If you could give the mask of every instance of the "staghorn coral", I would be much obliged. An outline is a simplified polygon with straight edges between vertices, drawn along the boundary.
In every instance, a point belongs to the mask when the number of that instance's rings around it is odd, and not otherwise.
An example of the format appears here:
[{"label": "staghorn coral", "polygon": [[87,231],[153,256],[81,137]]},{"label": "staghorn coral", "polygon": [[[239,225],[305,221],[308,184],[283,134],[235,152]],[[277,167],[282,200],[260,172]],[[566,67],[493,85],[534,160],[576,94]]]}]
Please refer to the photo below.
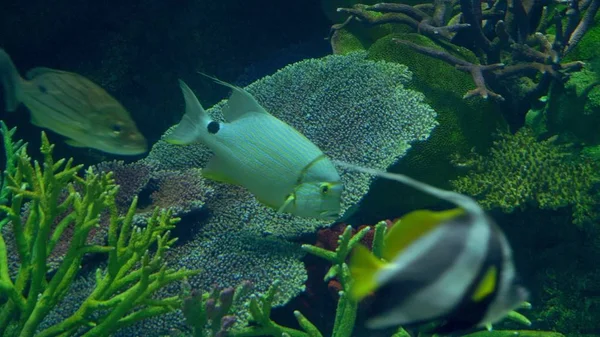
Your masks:
[{"label": "staghorn coral", "polygon": [[148,161],[140,161],[126,164],[122,161],[115,161],[102,162],[94,166],[95,171],[100,172],[111,172],[116,184],[120,186],[116,198],[117,205],[121,211],[126,211],[131,203],[131,202],[148,183],[151,177],[152,167]]},{"label": "staghorn coral", "polygon": [[505,135],[495,143],[488,156],[476,156],[467,165],[473,168],[471,172],[451,182],[456,191],[475,196],[485,209],[498,208],[509,213],[518,208],[523,208],[530,205],[544,209],[556,209],[569,206],[573,207],[573,223],[580,224],[596,218],[594,210],[595,200],[591,188],[599,181],[597,164],[570,154],[565,145],[554,144],[551,140],[537,141],[531,130],[524,128],[513,135]]},{"label": "staghorn coral", "polygon": [[[17,164],[21,155],[26,149],[27,144],[21,140],[13,141],[12,137],[13,137],[16,131],[16,127],[9,130],[4,122],[0,120],[0,132],[2,136],[2,141],[4,149],[4,154],[5,166],[3,170],[3,174],[0,174],[0,205],[7,205],[11,192],[6,181],[6,176],[11,175],[15,173]],[[0,231],[9,221],[7,217],[0,219]]]},{"label": "staghorn coral", "polygon": [[[62,234],[57,240],[53,248],[48,254],[46,261],[46,265],[49,272],[55,271],[61,264],[65,256],[68,251],[76,230],[75,223],[72,223],[62,230]],[[14,236],[14,231],[13,224],[9,222],[6,226],[1,229],[0,232],[4,238],[8,252],[12,252],[7,256],[10,275],[15,276],[19,269],[20,259],[17,242]],[[106,236],[108,232],[109,213],[103,212],[100,216],[99,222],[101,225],[92,227],[89,232],[86,241],[86,245],[104,245],[106,241]],[[57,214],[50,226],[52,231],[56,230],[61,222],[74,211],[72,205],[61,213]],[[32,204],[27,202],[22,208],[21,221],[26,221],[31,212],[30,208]],[[69,195],[68,191],[64,190],[57,196],[60,203],[65,202]]]},{"label": "staghorn coral", "polygon": [[[168,236],[176,221],[169,213],[156,210],[144,229],[133,227],[132,221],[136,200],[135,198],[126,216],[119,216],[115,201],[117,187],[109,174],[94,174],[92,170],[87,171],[84,178],[77,177],[77,173],[83,166],[72,166],[72,160],[60,160],[55,162],[52,157],[52,148],[43,132],[41,151],[44,159],[42,163],[32,161],[23,150],[20,154],[14,172],[6,172],[7,186],[12,192],[7,204],[0,206],[0,211],[11,221],[11,229],[20,261],[16,275],[11,276],[9,272],[7,247],[5,237],[0,234],[0,336],[70,336],[83,329],[82,336],[106,336],[125,326],[172,310],[181,304],[177,297],[149,300],[152,295],[167,284],[195,274],[191,271],[166,268],[163,257],[165,251],[176,241]],[[96,270],[94,291],[83,301],[76,304],[76,312],[65,319],[42,329],[40,324],[65,297],[80,268],[83,256],[91,253],[108,253],[107,268]],[[65,233],[65,229],[72,225],[74,229],[65,256],[54,274],[48,275],[47,259]],[[109,212],[108,245],[94,245],[86,243],[90,232],[98,223],[100,215],[106,208]],[[29,203],[29,212],[23,219],[21,210],[24,203]],[[54,227],[57,216],[66,211],[70,212]],[[69,194],[63,199],[59,198],[65,189]],[[150,245],[157,247],[153,253],[149,252]]]}]

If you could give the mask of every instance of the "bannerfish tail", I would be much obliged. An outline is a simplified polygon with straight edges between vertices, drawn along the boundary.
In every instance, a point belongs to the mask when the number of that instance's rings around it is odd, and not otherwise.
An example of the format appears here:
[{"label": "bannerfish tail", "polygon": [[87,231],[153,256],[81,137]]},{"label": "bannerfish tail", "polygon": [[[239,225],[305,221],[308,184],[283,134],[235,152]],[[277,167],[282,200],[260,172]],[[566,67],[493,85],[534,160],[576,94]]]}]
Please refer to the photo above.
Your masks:
[{"label": "bannerfish tail", "polygon": [[16,68],[9,55],[4,50],[0,48],[0,80],[4,89],[5,109],[8,111],[15,111],[20,103],[19,96],[20,82],[21,78]]},{"label": "bannerfish tail", "polygon": [[212,121],[210,117],[203,108],[191,89],[181,80],[179,80],[180,87],[184,96],[185,104],[185,113],[182,119],[174,130],[169,134],[165,140],[169,143],[179,145],[186,145],[199,141],[207,131]]}]

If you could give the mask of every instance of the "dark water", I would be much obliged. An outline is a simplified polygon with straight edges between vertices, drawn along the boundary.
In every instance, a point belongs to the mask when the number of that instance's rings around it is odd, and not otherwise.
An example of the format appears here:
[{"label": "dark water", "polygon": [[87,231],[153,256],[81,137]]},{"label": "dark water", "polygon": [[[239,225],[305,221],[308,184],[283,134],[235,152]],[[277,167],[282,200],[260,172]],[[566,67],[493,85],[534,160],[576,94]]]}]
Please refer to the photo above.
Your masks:
[{"label": "dark water", "polygon": [[[529,337],[600,336],[600,293],[599,156],[588,155],[598,146],[594,123],[599,120],[597,58],[588,62],[583,51],[572,60],[586,60],[588,71],[596,71],[583,94],[570,101],[579,88],[566,76],[548,86],[542,95],[524,94],[518,91],[546,75],[535,75],[522,81],[502,82],[490,76],[488,82],[509,100],[462,100],[462,94],[473,86],[470,76],[454,79],[454,70],[406,56],[405,63],[413,75],[412,81],[398,87],[425,93],[422,100],[436,111],[438,126],[424,142],[409,140],[413,148],[401,154],[389,170],[403,173],[445,189],[460,189],[455,181],[468,176],[485,187],[478,189],[472,185],[461,191],[478,199],[509,239],[521,283],[529,290],[532,310],[518,310],[532,322],[530,327],[507,319],[495,326],[497,337],[515,334]],[[0,47],[10,54],[20,73],[41,66],[78,73],[99,84],[125,106],[150,145],[156,144],[167,129],[180,121],[185,109],[177,80],[182,78],[194,91],[206,109],[228,96],[228,90],[199,75],[198,71],[243,87],[293,63],[332,55],[329,31],[332,24],[341,22],[337,16],[332,22],[332,8],[351,5],[359,1],[329,0],[279,1],[255,0],[201,0],[87,1],[1,0],[0,5]],[[252,196],[214,183],[206,185],[190,171],[205,163],[209,152],[201,149],[188,157],[184,150],[166,150],[169,158],[158,158],[158,164],[142,161],[148,155],[118,156],[91,149],[69,147],[60,135],[47,130],[48,139],[55,145],[54,158],[74,157],[76,162],[88,166],[111,160],[143,163],[136,168],[115,164],[117,182],[127,191],[141,199],[136,214],[146,214],[154,206],[179,210],[182,220],[171,233],[180,239],[166,259],[170,266],[209,269],[191,279],[193,289],[208,292],[213,284],[229,288],[252,276],[256,287],[263,293],[274,279],[264,273],[277,271],[287,297],[270,315],[280,325],[300,329],[292,313],[298,309],[326,336],[331,336],[341,287],[339,278],[322,282],[331,264],[316,256],[304,256],[298,245],[307,243],[334,250],[346,223],[356,228],[398,218],[415,209],[439,210],[449,208],[449,204],[386,180],[376,180],[364,198],[330,229],[299,231],[285,229],[297,225],[292,217],[281,221],[278,233],[259,221],[274,221],[250,202]],[[104,266],[105,257],[100,254],[86,257],[76,280],[67,294],[40,324],[38,332],[69,317],[94,289],[93,273]],[[555,108],[548,108],[549,126],[502,158],[502,135],[526,128],[526,111],[544,106],[537,98],[554,92]],[[177,306],[176,311],[122,328],[115,336],[192,336]],[[406,27],[366,31],[357,23],[349,28],[369,50],[369,58],[396,62],[404,53],[378,46],[391,34],[415,33]],[[18,127],[15,138],[29,142],[29,156],[39,161],[40,129],[30,123],[28,110],[23,106],[11,114],[0,108],[0,117],[10,128]],[[518,207],[508,210],[500,204],[485,205],[486,197],[507,181],[516,190],[538,180],[540,192],[525,196]],[[353,335],[337,331],[336,337],[391,336],[395,330],[373,331],[365,328],[365,321],[375,310],[371,296],[359,306]],[[375,114],[385,96],[375,96],[356,105],[356,111]],[[330,90],[327,78],[323,78],[324,88],[314,89],[333,93],[329,101],[335,101],[336,91],[357,90],[352,82]],[[237,314],[240,325],[248,319],[248,309],[238,304],[229,314]],[[179,285],[170,285],[157,293],[163,297],[181,294]],[[332,135],[332,153],[342,148],[344,134]],[[572,107],[583,117],[578,121],[565,117],[564,111]],[[8,295],[0,290],[0,313],[9,304]],[[361,152],[361,144],[345,144],[344,152]],[[12,269],[19,262],[13,243],[9,258]],[[460,35],[453,43],[471,48],[472,42]],[[389,137],[401,137],[396,123],[390,123]],[[88,328],[82,327],[64,334],[84,337]],[[323,122],[337,126],[344,117],[333,115]],[[549,154],[527,151],[544,142]],[[310,103],[306,100],[281,105],[291,109]],[[508,168],[503,171],[485,165],[494,160]],[[382,140],[365,132],[365,144]],[[420,120],[406,120],[403,126],[416,128]],[[1,327],[7,336],[20,336],[15,331]],[[107,313],[101,310],[87,318],[94,320]],[[195,208],[189,202],[201,200],[207,204]],[[585,208],[585,216],[578,222],[577,210]],[[327,108],[314,110],[314,115],[327,114]],[[277,96],[258,90],[260,97]],[[588,95],[594,103],[582,107]],[[290,79],[290,93],[293,86],[300,78]],[[468,175],[481,169],[480,176]],[[491,178],[486,172],[499,173]],[[411,326],[410,335],[418,334]],[[56,271],[49,270],[49,280]]]}]

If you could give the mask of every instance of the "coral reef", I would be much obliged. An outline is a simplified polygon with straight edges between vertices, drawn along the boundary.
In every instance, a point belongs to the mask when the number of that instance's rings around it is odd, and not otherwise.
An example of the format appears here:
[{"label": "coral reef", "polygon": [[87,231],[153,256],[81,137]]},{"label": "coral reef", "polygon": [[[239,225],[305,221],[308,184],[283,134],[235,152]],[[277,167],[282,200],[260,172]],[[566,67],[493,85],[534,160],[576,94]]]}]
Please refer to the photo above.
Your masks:
[{"label": "coral reef", "polygon": [[[479,99],[466,100],[462,99],[464,93],[472,84],[470,76],[437,59],[425,57],[408,47],[396,44],[393,39],[400,38],[433,48],[443,49],[470,60],[476,60],[475,54],[465,48],[446,46],[439,46],[425,36],[413,33],[396,33],[380,38],[368,48],[368,59],[382,60],[406,65],[413,74],[413,80],[407,84],[408,88],[424,93],[426,102],[436,111],[438,124],[427,140],[415,144],[403,159],[389,169],[393,172],[400,172],[437,186],[449,188],[449,181],[456,178],[461,172],[449,162],[453,155],[467,156],[473,150],[483,154],[494,140],[493,135],[497,130],[507,130],[507,124],[501,113],[492,102]],[[371,214],[364,221],[370,222],[383,218],[395,217],[403,212],[426,207],[433,207],[438,203],[437,199],[424,194],[416,194],[408,187],[376,181],[371,190],[372,197],[365,199],[364,209]]]},{"label": "coral reef", "polygon": [[[136,198],[125,216],[118,215],[115,199],[118,188],[109,174],[95,174],[89,169],[83,178],[76,176],[82,166],[73,166],[72,160],[53,161],[52,147],[42,132],[42,146],[43,162],[32,162],[24,150],[19,151],[16,165],[5,169],[5,188],[10,189],[10,195],[0,210],[10,221],[10,228],[19,259],[18,269],[13,277],[9,272],[7,243],[4,235],[0,235],[0,332],[1,336],[42,336],[73,335],[80,330],[82,336],[101,336],[111,334],[120,328],[173,310],[182,303],[177,297],[151,299],[155,292],[170,283],[192,275],[197,272],[167,268],[162,255],[176,241],[168,236],[176,221],[168,212],[159,213],[157,209],[145,228],[133,227],[132,222]],[[42,321],[65,297],[80,268],[84,255],[97,253],[108,254],[107,268],[96,271],[93,291],[85,300],[76,304],[76,312],[63,320],[41,328]],[[107,245],[87,244],[91,229],[98,225],[100,214],[107,209],[110,216]],[[68,228],[72,229],[64,257],[55,272],[49,276],[47,260]],[[4,134],[7,149],[18,147],[20,143],[12,143],[9,132]],[[24,217],[21,210],[26,203],[29,210]],[[56,224],[57,217],[65,212],[69,213]],[[149,251],[149,246],[157,246],[154,252]],[[61,199],[64,190],[69,194]]]},{"label": "coral reef", "polygon": [[[294,311],[294,315],[299,328],[291,328],[276,322],[271,318],[272,304],[278,292],[279,281],[275,281],[266,293],[251,296],[247,304],[250,314],[250,320],[234,326],[231,322],[239,319],[230,304],[239,293],[232,288],[217,292],[197,293],[187,299],[186,318],[193,328],[192,336],[205,336],[220,337],[224,327],[229,337],[242,337],[263,336],[320,337],[324,336],[345,337],[367,333],[360,325],[358,315],[359,304],[346,295],[354,284],[346,262],[348,256],[354,246],[360,242],[371,229],[367,226],[353,235],[353,227],[347,226],[339,236],[337,248],[333,251],[324,249],[311,245],[303,245],[303,249],[312,255],[328,261],[331,265],[329,271],[325,277],[325,282],[335,277],[339,280],[341,288],[336,297],[337,307],[333,324],[330,331],[323,335],[322,328],[315,325],[299,310]],[[385,221],[375,225],[375,233],[373,237],[373,253],[380,257],[388,225]],[[395,333],[382,334],[369,331],[368,335],[400,337],[410,336],[402,327],[398,327]],[[529,320],[514,310],[510,313],[511,319],[521,325],[530,325]],[[562,337],[560,333],[544,331],[526,331],[522,334],[530,336],[551,336]],[[501,330],[495,330],[493,334],[499,336],[520,335],[521,331]],[[421,331],[420,336],[435,336]],[[476,332],[465,336],[479,336],[480,332]],[[187,336],[188,334],[181,333],[174,336]],[[208,315],[212,316],[213,320],[207,320]],[[526,302],[523,307],[530,307]]]},{"label": "coral reef", "polygon": [[119,209],[124,212],[128,209],[132,201],[150,181],[151,173],[153,169],[152,165],[145,161],[140,161],[126,164],[122,161],[115,161],[102,162],[94,166],[94,170],[98,172],[112,172],[112,176],[119,188],[115,201]]},{"label": "coral reef", "polygon": [[[568,77],[567,73],[580,70],[583,66],[581,61],[563,62],[563,57],[574,48],[590,28],[600,5],[597,1],[570,1],[568,6],[548,5],[540,1],[494,1],[483,3],[471,0],[459,0],[460,12],[453,11],[453,1],[432,1],[429,6],[394,3],[380,3],[372,5],[357,4],[349,8],[339,8],[338,12],[348,13],[349,17],[346,23],[357,20],[370,26],[393,23],[408,26],[413,30],[436,41],[449,42],[467,47],[478,55],[479,62],[473,62],[456,56],[451,53],[423,46],[406,40],[396,39],[397,43],[408,46],[425,55],[444,61],[471,75],[476,88],[466,92],[464,98],[477,96],[504,101],[506,95],[534,98],[540,98],[546,91],[553,80],[562,81]],[[513,93],[506,90],[501,94],[490,88],[490,83],[519,81],[523,76],[530,80],[526,86],[522,81],[520,93]],[[333,27],[334,31],[344,28],[346,24]],[[508,87],[515,87],[512,83]]]},{"label": "coral reef", "polygon": [[573,207],[573,223],[582,224],[596,219],[598,215],[595,211],[596,200],[592,187],[600,181],[597,164],[569,152],[565,145],[555,144],[551,140],[537,141],[530,129],[524,128],[513,135],[505,135],[495,143],[488,156],[476,155],[466,161],[459,159],[461,166],[471,166],[473,171],[451,182],[457,191],[475,196],[485,209],[499,208],[506,212],[512,212],[516,209],[529,206],[553,210],[563,207]]},{"label": "coral reef", "polygon": [[[246,87],[269,112],[296,128],[334,159],[385,169],[403,156],[412,142],[426,139],[436,124],[434,111],[422,102],[423,96],[415,91],[405,89],[403,85],[412,78],[405,66],[379,61],[367,61],[363,52],[344,56],[334,55],[319,59],[306,60],[291,65]],[[282,215],[257,203],[241,201],[252,208],[239,208],[245,219],[251,218],[252,222],[245,222],[244,227],[250,227],[260,233],[269,233],[291,237],[310,232],[328,223]],[[147,159],[156,162],[159,169],[178,169],[194,167],[203,167],[210,156],[209,150],[201,144],[190,145],[185,147],[170,145],[161,140],[152,149]],[[342,172],[342,179],[346,187],[343,197],[343,212],[357,204],[369,189],[372,178],[365,175]],[[223,101],[208,110],[218,120],[220,116]]]},{"label": "coral reef", "polygon": [[[12,189],[8,188],[7,176],[13,175],[15,173],[17,165],[26,148],[27,144],[21,140],[13,141],[13,138],[17,128],[13,128],[9,130],[4,122],[0,120],[0,133],[2,136],[2,141],[4,149],[4,153],[5,165],[3,173],[5,173],[0,175],[0,204],[5,206],[8,204]],[[0,220],[0,230],[9,222],[9,218],[5,217]]]},{"label": "coral reef", "polygon": [[520,270],[524,279],[530,284],[532,311],[528,315],[532,322],[532,328],[559,331],[570,337],[595,336],[598,331],[598,319],[600,312],[600,270],[589,267],[596,264],[600,257],[600,227],[595,223],[589,226],[573,226],[569,209],[561,209],[556,211],[529,208],[511,213],[497,213],[497,220],[502,223],[515,251],[515,257],[521,266]]},{"label": "coral reef", "polygon": [[213,189],[208,185],[202,175],[201,169],[192,169],[178,171],[160,171],[153,173],[150,190],[152,190],[150,196],[151,202],[151,208],[158,207],[162,209],[167,209],[172,211],[175,216],[179,216],[186,215],[198,210],[202,209],[206,202],[212,195]]},{"label": "coral reef", "polygon": [[[436,124],[434,111],[422,102],[422,94],[403,88],[403,83],[410,81],[410,74],[403,65],[365,60],[365,53],[344,55],[337,55],[295,63],[246,87],[269,112],[298,129],[332,158],[384,169],[402,157],[412,142],[425,139]],[[170,265],[203,270],[207,273],[188,279],[195,290],[206,291],[216,282],[220,287],[233,287],[243,280],[252,282],[257,292],[266,292],[274,278],[282,279],[274,305],[284,304],[303,291],[307,273],[301,260],[304,255],[297,245],[284,239],[297,237],[329,224],[322,221],[294,217],[286,214],[281,214],[261,204],[247,191],[241,187],[206,180],[206,185],[212,188],[212,197],[206,199],[207,217],[187,220],[185,225],[194,230],[188,241],[170,251],[167,258]],[[204,145],[175,146],[159,140],[145,160],[151,161],[157,170],[179,171],[204,167],[211,153]],[[344,211],[358,203],[368,190],[372,178],[366,175],[341,172],[346,188],[344,199]],[[165,329],[183,319],[181,314],[133,328],[123,334],[144,335],[147,329]],[[222,102],[207,111],[219,120]],[[173,295],[176,289],[170,289],[169,296]]]}]

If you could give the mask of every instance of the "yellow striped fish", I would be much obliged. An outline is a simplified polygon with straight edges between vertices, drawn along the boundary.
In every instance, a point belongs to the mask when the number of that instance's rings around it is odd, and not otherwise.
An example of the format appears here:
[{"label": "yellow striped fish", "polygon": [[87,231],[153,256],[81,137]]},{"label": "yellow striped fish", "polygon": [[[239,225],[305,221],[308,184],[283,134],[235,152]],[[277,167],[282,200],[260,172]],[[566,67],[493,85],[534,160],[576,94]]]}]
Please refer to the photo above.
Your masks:
[{"label": "yellow striped fish", "polygon": [[484,212],[474,200],[464,195],[439,189],[402,175],[361,168],[352,165],[342,164],[347,167],[363,172],[398,181],[457,205],[458,208],[439,212],[419,210],[407,214],[394,224],[384,238],[384,248],[381,259],[377,258],[365,246],[360,246],[354,251],[349,263],[350,271],[355,281],[350,294],[355,300],[361,300],[371,293],[377,294],[367,324],[369,328],[377,329],[395,326],[411,326],[432,323],[436,326],[434,333],[451,333],[494,323],[503,318],[527,299],[527,291],[518,284],[510,246],[503,232]]},{"label": "yellow striped fish", "polygon": [[215,79],[213,80],[234,90],[221,111],[227,122],[223,123],[212,120],[203,108],[192,91],[184,82],[180,80],[180,87],[184,95],[186,112],[179,124],[166,139],[170,143],[183,145],[198,142],[205,143],[215,154],[203,170],[205,176],[214,180],[240,185],[249,190],[260,202],[279,211],[302,217],[326,219],[336,219],[339,215],[343,186],[339,175],[329,158],[315,145],[297,130],[270,114],[256,101],[254,97],[243,89]]},{"label": "yellow striped fish", "polygon": [[147,151],[146,140],[138,130],[134,122],[125,108],[102,88],[85,77],[73,73],[45,68],[34,68],[27,73],[26,79],[22,79],[9,56],[4,50],[0,49],[0,78],[4,88],[7,112],[16,110],[19,104],[23,103],[31,112],[31,123],[37,126],[51,130],[68,138],[67,144],[77,147],[87,147],[114,154],[127,155],[134,155],[143,153]]}]

